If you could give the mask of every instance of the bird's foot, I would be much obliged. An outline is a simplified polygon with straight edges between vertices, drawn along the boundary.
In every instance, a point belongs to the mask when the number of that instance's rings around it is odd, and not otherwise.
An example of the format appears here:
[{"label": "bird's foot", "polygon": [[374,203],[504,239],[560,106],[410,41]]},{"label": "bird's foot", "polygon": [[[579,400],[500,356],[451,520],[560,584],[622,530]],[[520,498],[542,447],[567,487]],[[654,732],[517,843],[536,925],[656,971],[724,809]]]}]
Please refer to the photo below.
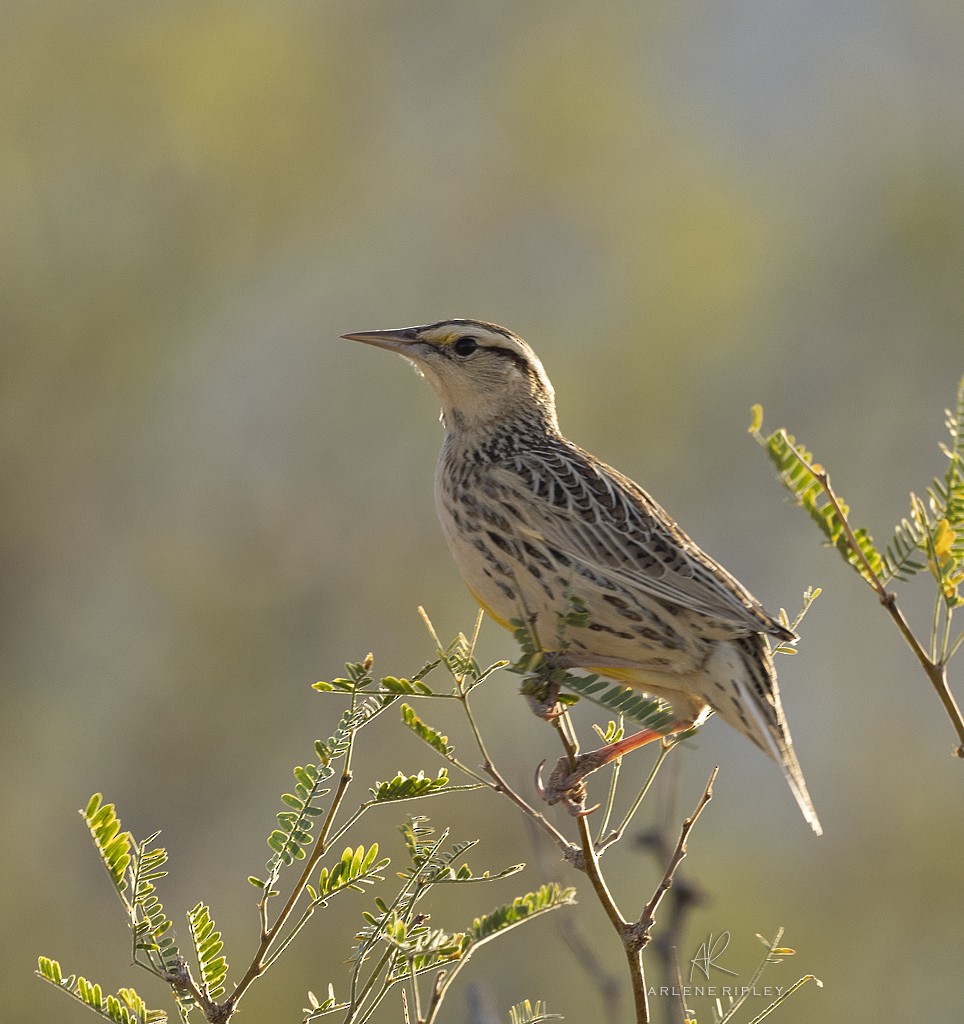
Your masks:
[{"label": "bird's foot", "polygon": [[574,766],[568,756],[560,757],[545,784],[541,776],[544,761],[538,766],[536,773],[536,788],[542,798],[551,806],[561,802],[571,816],[580,817],[593,813],[599,805],[586,808],[587,789],[584,778],[607,763],[603,754],[604,749],[577,755]]},{"label": "bird's foot", "polygon": [[699,721],[687,720],[673,723],[667,730],[647,729],[594,750],[579,754],[572,763],[567,755],[560,758],[545,784],[541,780],[542,763],[536,771],[536,787],[540,795],[549,804],[563,803],[571,815],[580,816],[591,813],[598,805],[586,810],[584,806],[586,798],[585,778],[592,773],[635,749],[654,741],[665,743],[675,742],[678,735],[692,729]]}]

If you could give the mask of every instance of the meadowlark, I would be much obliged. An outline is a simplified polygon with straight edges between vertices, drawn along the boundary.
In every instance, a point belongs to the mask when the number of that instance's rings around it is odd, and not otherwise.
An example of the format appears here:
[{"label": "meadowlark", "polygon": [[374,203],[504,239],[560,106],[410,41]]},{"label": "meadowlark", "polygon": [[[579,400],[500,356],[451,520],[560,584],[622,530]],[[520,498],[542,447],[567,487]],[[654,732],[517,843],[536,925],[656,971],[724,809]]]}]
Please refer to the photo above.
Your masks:
[{"label": "meadowlark", "polygon": [[[578,625],[568,628],[558,664],[600,674],[671,702],[676,720],[670,731],[688,730],[714,711],[781,766],[805,818],[818,834],[822,831],[794,751],[781,703],[768,636],[782,642],[795,638],[729,573],[693,542],[659,504],[634,482],[567,439],[559,430],[553,388],[539,359],[527,343],[506,328],[480,321],[455,319],[424,326],[348,334],[343,337],[393,351],[411,361],[432,386],[441,402],[445,433],[435,479],[436,508],[452,555],[472,595],[501,626],[526,615],[540,639],[557,637],[559,620],[576,600],[585,613]],[[575,791],[585,773],[664,733],[645,731],[592,753],[569,778],[555,779],[555,799]]]}]

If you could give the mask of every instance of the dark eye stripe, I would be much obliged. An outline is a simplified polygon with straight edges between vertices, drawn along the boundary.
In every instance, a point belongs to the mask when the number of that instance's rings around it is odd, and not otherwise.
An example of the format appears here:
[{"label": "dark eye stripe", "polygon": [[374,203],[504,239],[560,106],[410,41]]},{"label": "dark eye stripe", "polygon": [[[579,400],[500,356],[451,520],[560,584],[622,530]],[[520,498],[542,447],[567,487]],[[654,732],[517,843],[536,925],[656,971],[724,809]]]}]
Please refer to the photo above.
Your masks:
[{"label": "dark eye stripe", "polygon": [[511,360],[523,371],[529,371],[529,364],[527,360],[513,349],[496,346],[488,346],[488,350],[496,353],[500,356]]},{"label": "dark eye stripe", "polygon": [[481,344],[472,336],[466,335],[458,338],[442,350],[448,356],[456,356],[460,358],[465,358],[479,350],[484,350],[503,358],[511,360],[522,372],[530,372],[531,368],[527,359],[513,349],[495,344]]}]

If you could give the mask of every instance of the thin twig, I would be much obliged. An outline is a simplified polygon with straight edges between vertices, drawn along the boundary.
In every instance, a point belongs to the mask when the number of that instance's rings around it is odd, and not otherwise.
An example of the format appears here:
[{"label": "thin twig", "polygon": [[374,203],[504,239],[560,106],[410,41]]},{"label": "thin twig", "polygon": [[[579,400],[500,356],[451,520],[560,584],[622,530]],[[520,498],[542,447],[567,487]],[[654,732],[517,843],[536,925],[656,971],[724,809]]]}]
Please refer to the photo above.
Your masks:
[{"label": "thin twig", "polygon": [[957,757],[964,758],[964,717],[948,685],[945,661],[931,659],[911,629],[897,604],[895,595],[889,591],[871,566],[857,540],[846,515],[831,485],[827,471],[804,460],[798,451],[790,445],[795,454],[808,466],[819,484],[840,521],[849,545],[858,557],[864,570],[865,577],[894,621],[905,640],[917,658],[938,695],[961,741],[955,751]]},{"label": "thin twig", "polygon": [[613,766],[601,823],[597,835],[597,851],[600,847],[603,837],[607,834],[613,811],[622,763],[622,758],[617,758]]},{"label": "thin twig", "polygon": [[[212,1001],[201,987],[195,982],[189,965],[183,956],[179,956],[176,961],[174,971],[164,971],[161,975],[172,987],[191,996],[197,1003],[205,1017],[209,1021],[225,1021],[229,1019],[230,1010]],[[157,973],[153,969],[148,968],[153,973]]]},{"label": "thin twig", "polygon": [[[630,975],[634,1007],[637,1024],[649,1024],[650,1019],[644,967],[642,960],[642,946],[635,946],[629,939],[629,924],[621,913],[601,871],[597,851],[586,815],[581,815],[576,818],[582,849],[582,859],[577,865],[588,877],[598,900],[614,929],[622,942]],[[575,769],[578,751],[568,713],[565,713],[552,721],[571,765]]]},{"label": "thin twig", "polygon": [[420,994],[414,958],[409,962],[411,984],[416,1021],[421,1024],[422,1018]]},{"label": "thin twig", "polygon": [[[740,1008],[751,994],[756,990],[756,986],[768,964],[772,962],[774,951],[779,948],[784,932],[784,927],[779,927],[774,938],[768,945],[767,952],[757,967],[746,985],[740,986],[740,995],[735,1001],[731,1000],[731,1004],[719,1024],[727,1024],[733,1019]],[[758,936],[762,941],[767,942],[762,936]]]},{"label": "thin twig", "polygon": [[808,982],[813,980],[821,988],[823,983],[815,976],[811,974],[807,974],[801,978],[777,997],[765,1010],[751,1020],[748,1024],[760,1024],[771,1011],[780,1005],[792,995],[800,988]]},{"label": "thin twig", "polygon": [[[429,1003],[428,1012],[424,1020],[424,1024],[431,1024],[435,1021],[445,995],[448,985],[446,982],[447,971],[441,969],[436,976],[431,998]],[[420,1024],[422,1019],[419,1018]]]},{"label": "thin twig", "polygon": [[[578,918],[555,919],[555,927],[561,941],[568,946],[577,962],[599,993],[602,1004],[602,1015],[606,1021],[620,1020],[621,991],[621,975],[607,970],[608,963],[600,956],[582,929]],[[528,822],[531,842],[543,876],[547,876],[560,884],[558,865],[550,862],[545,848],[536,842],[536,832],[532,822]]]},{"label": "thin twig", "polygon": [[675,873],[687,852],[687,840],[690,832],[705,807],[712,798],[712,787],[719,770],[716,766],[711,773],[703,794],[692,814],[683,822],[677,844],[663,877],[653,896],[644,909],[638,921],[629,927],[631,941],[641,949],[650,941],[652,928],[655,922],[655,915],[661,901],[672,885]]},{"label": "thin twig", "polygon": [[[237,984],[225,1005],[233,1012],[242,997],[255,979],[264,972],[268,952],[293,911],[318,863],[330,848],[329,833],[352,780],[351,762],[353,747],[353,734],[348,744],[342,773],[327,815],[317,838],[315,848],[309,857],[299,879],[272,925],[262,929],[261,941],[245,973]],[[265,892],[263,899],[265,904],[269,898],[269,893]],[[266,917],[262,908],[262,921]]]},{"label": "thin twig", "polygon": [[547,818],[528,803],[506,780],[497,767],[489,753],[479,730],[466,695],[463,699],[463,706],[473,732],[478,747],[483,758],[482,770],[494,780],[491,788],[507,797],[542,830],[546,832],[567,857],[571,856],[574,846]]},{"label": "thin twig", "polygon": [[[509,784],[499,770],[489,752],[475,717],[469,699],[472,687],[465,687],[465,674],[453,677],[456,685],[456,697],[462,705],[474,739],[483,760],[482,770],[492,781],[484,779],[453,758],[445,758],[458,767],[496,792],[505,795],[532,821],[541,829],[546,832],[568,859],[576,848],[573,844]],[[419,605],[418,612],[435,644],[439,656],[444,656],[444,649],[426,610]],[[474,652],[484,615],[480,609],[469,646],[470,657]]]},{"label": "thin twig", "polygon": [[[688,878],[681,866],[674,876],[673,884],[662,905],[660,926],[647,950],[648,964],[652,968],[654,959],[658,964],[663,984],[670,984],[676,979],[678,992],[682,993],[683,985],[679,978],[678,948],[682,942],[686,920],[689,914],[705,897],[703,890]],[[660,823],[637,837],[636,843],[652,854],[657,865],[666,866],[674,848],[679,817],[677,807],[680,776],[680,759],[673,759],[671,777],[664,789],[663,800],[664,806],[657,816]],[[682,1000],[670,1002],[668,1009],[674,1024],[684,1024],[687,1015]]]},{"label": "thin twig", "polygon": [[667,755],[677,744],[676,740],[668,743],[664,740],[660,745],[660,752],[648,777],[623,819],[617,828],[598,844],[597,851],[600,855],[610,846],[618,842],[622,837],[648,792]]}]

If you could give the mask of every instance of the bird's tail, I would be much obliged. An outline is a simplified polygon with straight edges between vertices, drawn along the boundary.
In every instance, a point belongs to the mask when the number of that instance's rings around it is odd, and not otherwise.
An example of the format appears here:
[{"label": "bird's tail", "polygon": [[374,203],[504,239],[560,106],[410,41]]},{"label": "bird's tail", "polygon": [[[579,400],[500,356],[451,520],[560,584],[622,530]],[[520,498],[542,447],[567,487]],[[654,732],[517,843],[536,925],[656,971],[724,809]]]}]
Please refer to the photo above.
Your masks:
[{"label": "bird's tail", "polygon": [[721,644],[703,668],[710,681],[705,694],[709,703],[727,722],[750,739],[780,765],[803,815],[816,834],[821,835],[822,829],[807,788],[804,776],[794,751],[789,730],[781,703],[775,668],[768,642],[761,633]]}]

